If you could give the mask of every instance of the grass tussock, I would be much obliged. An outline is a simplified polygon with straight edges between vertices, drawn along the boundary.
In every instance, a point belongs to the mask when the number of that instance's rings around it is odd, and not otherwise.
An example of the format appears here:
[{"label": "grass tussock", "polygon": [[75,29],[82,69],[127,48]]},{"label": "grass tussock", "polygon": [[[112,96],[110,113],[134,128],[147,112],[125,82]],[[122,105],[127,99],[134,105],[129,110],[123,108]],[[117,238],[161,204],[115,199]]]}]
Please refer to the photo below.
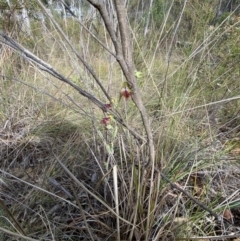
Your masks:
[{"label": "grass tussock", "polygon": [[[191,37],[188,42],[180,33],[176,43],[170,15],[158,31],[149,31],[146,38],[138,33],[143,29],[133,21],[134,56],[137,70],[142,74],[138,79],[142,97],[150,117],[156,149],[156,157],[155,166],[149,172],[144,166],[149,160],[149,152],[146,144],[133,137],[130,132],[68,85],[59,81],[23,58],[6,46],[1,47],[0,98],[0,152],[1,156],[0,181],[0,212],[1,240],[102,240],[190,240],[194,237],[212,237],[238,235],[239,195],[239,123],[239,50],[236,46],[239,40],[239,19],[233,14],[229,20],[210,28],[207,22],[193,17],[192,6],[186,10],[186,19],[191,19],[191,31],[187,32]],[[65,35],[61,34],[55,25],[50,21],[32,23],[33,39],[27,39],[20,34],[17,40],[23,45],[52,66],[74,83],[106,103],[110,102],[86,67],[74,53],[75,49],[94,72],[112,100],[112,104],[124,120],[141,135],[145,136],[140,115],[131,99],[120,98],[120,92],[125,80],[116,60],[98,44],[75,19],[57,20]],[[103,25],[93,20],[85,24],[109,50],[114,48]],[[224,219],[217,220],[184,192],[179,191],[176,186],[184,190],[191,196]],[[110,128],[104,128],[103,118],[110,118]],[[212,16],[207,14],[208,6],[203,5],[207,20]],[[70,41],[72,45],[66,44],[66,38]],[[199,30],[192,29],[199,24]]]}]

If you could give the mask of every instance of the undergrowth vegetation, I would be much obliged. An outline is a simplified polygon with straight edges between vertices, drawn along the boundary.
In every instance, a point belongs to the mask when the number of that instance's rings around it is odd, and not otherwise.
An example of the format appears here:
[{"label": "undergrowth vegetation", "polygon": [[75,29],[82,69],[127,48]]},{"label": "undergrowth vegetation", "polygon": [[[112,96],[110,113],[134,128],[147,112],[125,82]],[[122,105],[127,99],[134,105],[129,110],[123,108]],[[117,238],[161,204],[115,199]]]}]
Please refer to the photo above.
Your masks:
[{"label": "undergrowth vegetation", "polygon": [[[132,94],[118,61],[106,49],[113,50],[113,43],[99,15],[93,19],[89,18],[80,24],[76,18],[45,17],[44,21],[33,19],[31,23],[32,36],[27,36],[13,25],[6,30],[10,37],[50,65],[73,83],[103,102],[107,109],[100,108],[69,85],[59,80],[2,42],[0,60],[0,151],[1,155],[0,184],[0,240],[189,240],[225,236],[226,240],[240,236],[238,229],[240,200],[239,189],[240,120],[239,105],[240,18],[235,10],[211,26],[211,21],[214,17],[214,7],[210,1],[196,1],[182,5],[181,1],[172,1],[176,4],[154,5],[148,32],[144,37],[143,20],[130,19],[136,75],[141,97],[149,115],[156,153],[154,164],[150,162],[148,143],[140,138],[146,136],[141,114],[132,100]],[[107,92],[106,96],[91,74],[91,69]],[[119,122],[111,112],[112,108],[121,117]],[[159,8],[164,10],[157,19]],[[82,57],[81,62],[74,50]],[[139,140],[133,133],[138,133]],[[89,70],[83,62],[87,63]]]}]

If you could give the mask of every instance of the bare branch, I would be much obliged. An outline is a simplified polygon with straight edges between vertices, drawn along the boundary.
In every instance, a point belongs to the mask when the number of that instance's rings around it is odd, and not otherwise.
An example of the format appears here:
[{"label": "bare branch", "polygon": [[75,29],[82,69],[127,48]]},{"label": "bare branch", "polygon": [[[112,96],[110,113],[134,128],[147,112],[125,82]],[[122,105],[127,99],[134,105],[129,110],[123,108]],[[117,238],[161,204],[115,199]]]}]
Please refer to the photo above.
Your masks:
[{"label": "bare branch", "polygon": [[77,16],[72,11],[68,5],[62,0],[61,2],[65,7],[71,14],[72,16],[76,18],[76,21],[78,21],[78,22],[84,29],[85,30],[90,34],[93,38],[94,39],[107,51],[116,58],[116,56],[104,43],[100,41],[100,39],[95,36],[80,20],[75,17]]},{"label": "bare branch", "polygon": [[45,12],[46,14],[55,26],[59,32],[63,37],[68,44],[70,48],[71,48],[74,53],[83,64],[89,72],[92,75],[96,82],[99,86],[105,95],[108,99],[110,102],[111,100],[111,98],[110,97],[95,73],[92,69],[83,58],[82,58],[64,33],[62,29],[59,25],[54,19],[49,11],[48,12],[45,6],[44,6],[40,0],[38,0],[38,2],[41,7]]},{"label": "bare branch", "polygon": [[120,34],[121,40],[122,49],[123,57],[126,63],[130,70],[133,66],[132,55],[132,44],[130,38],[130,33],[129,24],[127,18],[127,14],[126,9],[123,5],[122,1],[116,0],[114,0],[116,9],[119,27]]},{"label": "bare branch", "polygon": [[[133,61],[132,44],[130,36],[130,29],[126,10],[124,4],[121,0],[114,0],[114,4],[117,15],[118,33],[115,32],[112,22],[107,11],[106,6],[101,0],[88,0],[88,2],[94,6],[100,13],[103,19],[105,25],[109,33],[111,39],[114,45],[118,62],[129,85],[133,92],[132,98],[138,109],[141,115],[144,127],[147,135],[149,150],[150,157],[147,166],[154,165],[155,157],[155,149],[153,139],[153,134],[152,132],[148,114],[143,102],[137,80],[135,76],[135,67]],[[119,34],[120,40],[116,38]]]},{"label": "bare branch", "polygon": [[[53,76],[58,79],[68,84],[76,90],[83,96],[87,98],[101,109],[106,112],[106,108],[104,103],[103,103],[95,97],[81,88],[70,80],[66,78],[62,75],[50,65],[26,49],[7,35],[4,32],[0,31],[0,42],[10,47],[19,54],[23,57],[27,59],[29,61],[35,63],[38,67],[39,68]],[[134,130],[126,124],[118,114],[113,111],[109,110],[108,111],[115,119],[115,120],[129,130],[132,135],[137,139],[142,141],[146,140],[141,136]]]}]

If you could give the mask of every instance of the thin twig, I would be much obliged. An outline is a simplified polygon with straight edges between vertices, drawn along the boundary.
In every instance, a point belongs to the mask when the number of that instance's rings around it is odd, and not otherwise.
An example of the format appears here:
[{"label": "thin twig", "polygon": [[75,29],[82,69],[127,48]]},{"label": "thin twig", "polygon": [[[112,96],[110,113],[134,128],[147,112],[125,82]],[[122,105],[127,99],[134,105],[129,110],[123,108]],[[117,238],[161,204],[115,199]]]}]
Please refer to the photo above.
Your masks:
[{"label": "thin twig", "polygon": [[27,235],[26,234],[20,224],[17,220],[13,215],[5,204],[3,200],[0,199],[0,206],[7,214],[12,220],[15,224],[16,227],[18,231],[22,233],[23,235]]},{"label": "thin twig", "polygon": [[78,19],[76,15],[71,9],[65,2],[61,0],[61,2],[64,6],[69,12],[78,22],[92,37],[94,39],[108,52],[113,56],[116,58],[117,57],[105,44],[101,42],[99,38],[94,35],[82,22]]},{"label": "thin twig", "polygon": [[[94,96],[84,90],[67,78],[65,77],[56,70],[50,65],[38,57],[8,36],[8,35],[1,31],[0,32],[0,42],[8,46],[12,49],[30,62],[32,62],[37,65],[37,67],[63,82],[66,83],[72,87],[76,90],[83,96],[87,98],[101,109],[106,112],[106,108],[104,103],[103,103]],[[145,142],[145,138],[140,135],[123,121],[123,120],[118,114],[111,110],[107,110],[115,119],[117,122],[129,130],[129,131],[134,137],[135,138],[144,142]]]},{"label": "thin twig", "polygon": [[111,97],[109,96],[107,92],[103,86],[101,82],[94,71],[93,70],[87,63],[80,55],[68,38],[61,27],[59,25],[55,20],[52,15],[46,8],[43,3],[39,0],[38,1],[38,2],[41,7],[45,12],[48,17],[52,22],[58,31],[62,36],[66,42],[72,50],[73,52],[86,68],[88,71],[92,76],[107,98],[108,98],[109,101],[111,101]]},{"label": "thin twig", "polygon": [[161,172],[161,176],[170,184],[172,188],[174,188],[178,190],[184,194],[195,203],[204,210],[208,212],[213,216],[215,217],[217,221],[221,220],[222,219],[219,215],[209,208],[202,203],[200,202],[186,191],[185,190],[181,188],[177,185],[172,182],[171,181],[165,174]]}]

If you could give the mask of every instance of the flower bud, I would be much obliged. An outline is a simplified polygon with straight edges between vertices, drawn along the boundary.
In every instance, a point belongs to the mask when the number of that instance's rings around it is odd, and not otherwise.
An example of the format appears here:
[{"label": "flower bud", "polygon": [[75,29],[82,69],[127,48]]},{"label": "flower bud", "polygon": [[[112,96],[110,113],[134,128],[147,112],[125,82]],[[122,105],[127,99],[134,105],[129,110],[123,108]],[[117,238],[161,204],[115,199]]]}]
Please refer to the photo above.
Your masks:
[{"label": "flower bud", "polygon": [[121,92],[121,96],[126,98],[127,100],[130,96],[131,98],[132,93],[131,90],[127,89],[129,88],[124,87]]}]

